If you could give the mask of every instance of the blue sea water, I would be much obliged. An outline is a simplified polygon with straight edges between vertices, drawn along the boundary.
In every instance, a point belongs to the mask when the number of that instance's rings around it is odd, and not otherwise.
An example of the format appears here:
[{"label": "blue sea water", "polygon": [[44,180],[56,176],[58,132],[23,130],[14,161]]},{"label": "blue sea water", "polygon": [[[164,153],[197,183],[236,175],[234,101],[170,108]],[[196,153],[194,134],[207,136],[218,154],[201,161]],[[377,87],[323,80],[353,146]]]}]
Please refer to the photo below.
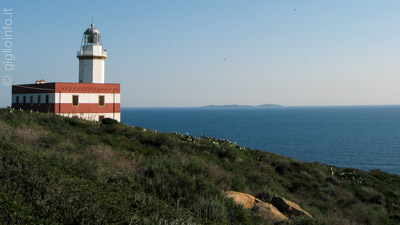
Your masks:
[{"label": "blue sea water", "polygon": [[368,170],[377,169],[394,174],[400,174],[400,106],[348,106],[344,107],[290,107],[268,108],[122,108],[122,122],[134,126],[138,126],[162,132],[173,132],[188,133],[193,136],[207,135],[236,142],[241,146],[272,152],[306,162],[319,162],[340,167],[347,167]]}]

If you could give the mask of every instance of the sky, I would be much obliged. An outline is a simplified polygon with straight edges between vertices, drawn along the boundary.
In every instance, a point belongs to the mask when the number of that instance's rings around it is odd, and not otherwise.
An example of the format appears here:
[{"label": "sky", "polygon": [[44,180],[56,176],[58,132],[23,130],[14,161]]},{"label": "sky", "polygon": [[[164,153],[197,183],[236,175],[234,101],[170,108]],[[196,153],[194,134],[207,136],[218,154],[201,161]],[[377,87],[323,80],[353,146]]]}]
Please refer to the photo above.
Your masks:
[{"label": "sky", "polygon": [[[11,84],[26,84],[42,78],[48,82],[78,82],[78,61],[76,54],[80,47],[83,32],[90,26],[93,17],[95,27],[100,30],[103,46],[107,51],[105,79],[107,83],[121,83],[121,107],[185,107],[210,105],[241,104],[245,105],[278,104],[288,106],[365,105],[400,105],[400,1],[336,0],[273,1],[263,0],[185,0],[67,1],[56,0],[38,1],[1,0],[0,9],[13,9],[0,16],[2,27],[0,44],[3,49],[11,43],[4,39],[6,30],[12,30],[12,53],[1,52],[2,66],[0,70],[0,107],[11,105]],[[15,69],[7,71],[5,66],[11,63]]]}]

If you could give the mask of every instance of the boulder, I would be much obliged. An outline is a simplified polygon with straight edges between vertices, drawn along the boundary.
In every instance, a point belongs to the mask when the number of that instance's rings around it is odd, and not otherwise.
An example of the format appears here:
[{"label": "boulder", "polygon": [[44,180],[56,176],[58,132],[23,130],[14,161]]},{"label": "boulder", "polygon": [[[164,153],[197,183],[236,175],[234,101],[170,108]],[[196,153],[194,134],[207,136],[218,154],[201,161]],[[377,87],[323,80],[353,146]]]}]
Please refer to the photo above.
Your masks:
[{"label": "boulder", "polygon": [[244,193],[233,191],[228,191],[224,193],[226,196],[233,199],[236,203],[241,205],[246,209],[252,209],[255,205],[257,203],[262,203],[262,201],[258,199],[251,195]]},{"label": "boulder", "polygon": [[274,206],[281,212],[291,217],[294,216],[300,216],[304,215],[309,217],[312,218],[311,214],[310,214],[295,203],[288,200],[284,198],[280,197],[273,197],[271,203],[272,201],[273,206]]},{"label": "boulder", "polygon": [[254,214],[274,223],[279,222],[289,221],[289,218],[287,217],[283,214],[275,207],[271,204],[267,203],[256,203],[253,209],[251,210],[255,213]]}]

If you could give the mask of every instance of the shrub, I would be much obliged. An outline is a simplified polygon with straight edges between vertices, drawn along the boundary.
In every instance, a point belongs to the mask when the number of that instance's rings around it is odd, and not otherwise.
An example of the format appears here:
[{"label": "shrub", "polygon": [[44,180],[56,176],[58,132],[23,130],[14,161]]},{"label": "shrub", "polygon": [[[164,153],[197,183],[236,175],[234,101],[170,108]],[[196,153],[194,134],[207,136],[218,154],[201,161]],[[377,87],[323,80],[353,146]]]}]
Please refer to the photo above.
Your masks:
[{"label": "shrub", "polygon": [[267,186],[265,186],[256,196],[256,197],[265,202],[270,203],[272,202],[272,198],[278,196],[277,192],[273,191],[272,189]]},{"label": "shrub", "polygon": [[101,120],[101,124],[106,125],[112,125],[120,123],[116,120],[109,118],[105,118]]},{"label": "shrub", "polygon": [[221,199],[216,198],[216,197],[207,199],[203,197],[202,197],[191,206],[191,210],[195,215],[204,219],[207,221],[214,221],[222,223],[227,223],[229,219],[228,217],[229,215],[228,210],[224,203]]},{"label": "shrub", "polygon": [[360,201],[371,204],[379,204],[381,205],[385,203],[385,196],[381,193],[377,191],[371,187],[367,187],[363,186],[362,187],[358,186],[354,189],[355,195]]},{"label": "shrub", "polygon": [[241,176],[235,176],[232,178],[232,182],[231,189],[237,191],[243,191],[246,186],[246,182],[245,178],[244,178]]}]

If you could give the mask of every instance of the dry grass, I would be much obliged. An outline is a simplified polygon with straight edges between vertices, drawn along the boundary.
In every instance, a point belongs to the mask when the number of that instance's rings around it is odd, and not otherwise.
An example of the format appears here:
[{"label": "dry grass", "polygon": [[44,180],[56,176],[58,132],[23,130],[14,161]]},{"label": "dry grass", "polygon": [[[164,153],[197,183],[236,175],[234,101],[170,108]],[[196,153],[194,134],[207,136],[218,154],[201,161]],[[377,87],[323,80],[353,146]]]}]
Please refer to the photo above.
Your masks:
[{"label": "dry grass", "polygon": [[89,161],[95,161],[103,165],[97,169],[99,174],[115,175],[128,172],[135,171],[136,163],[134,159],[129,160],[129,157],[123,156],[109,146],[104,145],[100,145],[92,146],[87,149],[83,154],[84,158]]},{"label": "dry grass", "polygon": [[55,145],[55,150],[63,152],[69,152],[73,151],[74,147],[75,149],[75,144],[70,140],[72,139],[66,139],[68,138],[64,139],[56,146]]},{"label": "dry grass", "polygon": [[182,154],[178,152],[177,151],[175,156],[180,159],[180,161],[184,168],[194,170],[198,170],[198,173],[202,173],[207,179],[219,187],[223,190],[227,190],[231,185],[231,179],[229,175],[216,165],[205,161],[205,160],[188,156]]},{"label": "dry grass", "polygon": [[101,145],[98,145],[94,146],[90,146],[84,153],[84,157],[88,160],[90,161],[107,162],[115,156],[115,152],[114,151],[110,146]]},{"label": "dry grass", "polygon": [[231,179],[226,173],[216,166],[212,164],[206,163],[205,164],[205,168],[207,178],[222,189],[222,190],[226,190],[230,187],[232,182]]},{"label": "dry grass", "polygon": [[8,132],[9,134],[10,126],[8,124],[2,121],[0,121],[0,135],[5,136],[7,136]]},{"label": "dry grass", "polygon": [[19,143],[30,145],[32,144],[41,137],[42,137],[48,134],[48,132],[41,127],[39,126],[32,126],[28,127],[24,125],[25,126],[17,127],[19,128],[14,128],[10,134],[9,138],[14,141],[14,142]]},{"label": "dry grass", "polygon": [[345,218],[344,217],[343,213],[339,211],[339,212],[332,210],[333,211],[329,211],[326,215],[320,217],[323,218],[324,218],[327,223],[327,224],[332,225],[357,225],[357,223],[356,222],[352,222]]}]

